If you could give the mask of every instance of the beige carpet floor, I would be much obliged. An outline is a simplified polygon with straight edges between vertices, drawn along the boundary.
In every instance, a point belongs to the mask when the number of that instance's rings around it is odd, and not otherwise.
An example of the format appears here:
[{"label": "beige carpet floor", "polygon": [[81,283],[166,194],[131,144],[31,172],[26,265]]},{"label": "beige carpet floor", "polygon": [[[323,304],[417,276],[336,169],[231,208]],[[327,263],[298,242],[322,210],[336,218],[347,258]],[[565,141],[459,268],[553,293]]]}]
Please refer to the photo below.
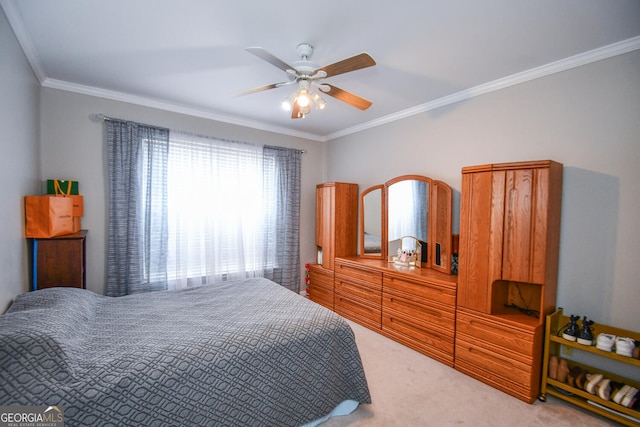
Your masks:
[{"label": "beige carpet floor", "polygon": [[544,402],[537,401],[532,404],[525,403],[455,370],[355,323],[351,322],[363,362],[372,398],[371,405],[362,405],[354,412],[347,416],[331,418],[320,427],[353,426],[379,427],[444,426],[461,426],[488,427],[511,426],[526,427],[531,426],[592,427],[620,425],[551,396]]}]

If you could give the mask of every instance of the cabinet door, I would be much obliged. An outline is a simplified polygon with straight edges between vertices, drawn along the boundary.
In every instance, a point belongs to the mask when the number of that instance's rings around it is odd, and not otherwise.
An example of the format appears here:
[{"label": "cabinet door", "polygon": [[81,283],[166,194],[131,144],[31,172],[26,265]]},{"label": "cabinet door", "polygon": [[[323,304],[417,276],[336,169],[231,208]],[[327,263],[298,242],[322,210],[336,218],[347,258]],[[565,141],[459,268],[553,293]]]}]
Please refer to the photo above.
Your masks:
[{"label": "cabinet door", "polygon": [[85,264],[84,257],[84,239],[37,239],[37,256],[35,260],[36,266],[34,277],[36,289],[41,289],[53,287],[71,287],[84,288],[84,268]]},{"label": "cabinet door", "polygon": [[317,256],[317,262],[326,269],[333,270],[335,231],[335,186],[318,186],[316,192],[316,234]]},{"label": "cabinet door", "polygon": [[548,183],[549,169],[522,169],[506,171],[506,178],[505,209],[502,279],[510,281],[541,284],[545,284],[545,270],[547,225]]},{"label": "cabinet door", "polygon": [[491,285],[493,281],[501,279],[504,199],[504,187],[505,171],[496,172],[487,171],[462,174],[462,187],[459,262],[458,305],[475,310],[487,313],[491,313]]}]

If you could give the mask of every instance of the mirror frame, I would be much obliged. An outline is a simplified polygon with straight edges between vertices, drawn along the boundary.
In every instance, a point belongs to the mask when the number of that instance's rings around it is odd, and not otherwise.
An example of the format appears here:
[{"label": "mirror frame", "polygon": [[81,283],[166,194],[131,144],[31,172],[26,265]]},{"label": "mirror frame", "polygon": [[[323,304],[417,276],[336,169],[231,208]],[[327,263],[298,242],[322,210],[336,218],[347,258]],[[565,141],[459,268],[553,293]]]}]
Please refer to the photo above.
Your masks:
[{"label": "mirror frame", "polygon": [[[431,216],[429,220],[429,234],[433,237],[429,243],[429,250],[430,254],[429,261],[432,269],[451,274],[452,262],[452,190],[446,183],[438,180],[432,180],[429,212]],[[440,264],[436,263],[436,257],[440,253]]]},{"label": "mirror frame", "polygon": [[[360,196],[360,210],[359,214],[360,218],[360,256],[363,258],[384,259],[386,251],[385,238],[386,240],[386,198],[384,185],[376,185],[363,191]],[[381,196],[380,205],[381,205],[380,218],[381,223],[380,228],[381,232],[380,253],[368,254],[365,251],[365,232],[364,234],[365,226],[365,196],[380,189]]]},{"label": "mirror frame", "polygon": [[[427,222],[428,237],[427,248],[427,261],[421,263],[421,267],[435,270],[451,275],[452,243],[452,190],[446,183],[420,175],[403,175],[394,178],[381,185],[371,187],[363,191],[360,198],[360,222],[359,226],[360,236],[360,257],[388,260],[388,187],[397,182],[405,180],[417,180],[427,182],[429,186],[429,208]],[[382,192],[382,213],[381,217],[382,243],[381,254],[368,255],[364,253],[364,196],[380,188]],[[440,265],[436,264],[436,254],[439,253]]]}]

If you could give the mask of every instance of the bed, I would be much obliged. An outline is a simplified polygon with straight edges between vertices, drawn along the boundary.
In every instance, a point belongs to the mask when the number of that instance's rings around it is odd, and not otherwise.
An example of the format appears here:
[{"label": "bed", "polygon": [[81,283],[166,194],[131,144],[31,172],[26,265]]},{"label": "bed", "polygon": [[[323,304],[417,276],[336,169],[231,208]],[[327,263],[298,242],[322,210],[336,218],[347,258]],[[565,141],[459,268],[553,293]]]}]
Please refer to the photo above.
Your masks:
[{"label": "bed", "polygon": [[371,234],[366,232],[364,234],[364,254],[380,254],[382,251],[381,244],[381,240],[380,236]]},{"label": "bed", "polygon": [[20,295],[0,319],[0,406],[19,405],[55,405],[62,408],[66,425],[228,426],[298,426],[318,420],[343,402],[370,403],[370,395],[351,327],[338,315],[266,279],[256,278],[185,290],[159,292],[114,298],[75,288],[52,288]]}]

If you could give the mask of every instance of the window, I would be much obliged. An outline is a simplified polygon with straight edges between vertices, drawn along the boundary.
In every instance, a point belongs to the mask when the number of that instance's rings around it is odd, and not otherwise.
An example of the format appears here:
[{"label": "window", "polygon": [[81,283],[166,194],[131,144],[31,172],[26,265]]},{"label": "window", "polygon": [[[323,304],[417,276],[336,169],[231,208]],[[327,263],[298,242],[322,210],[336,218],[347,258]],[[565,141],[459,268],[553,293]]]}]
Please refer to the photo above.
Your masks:
[{"label": "window", "polygon": [[[274,160],[264,161],[262,147],[253,145],[212,140],[204,137],[171,132],[166,169],[166,196],[168,211],[168,241],[166,259],[166,275],[170,286],[180,287],[197,285],[244,276],[261,276],[265,268],[272,269],[276,267],[273,248],[264,247],[270,242],[264,237],[275,234],[275,190],[272,179],[274,175]],[[159,166],[151,162],[143,164],[143,198],[148,195],[152,174],[151,170]],[[153,141],[144,141],[145,158],[161,158],[148,155],[155,145]],[[159,280],[158,272],[151,280]],[[151,216],[160,211],[151,209]],[[159,221],[151,218],[152,224]]]},{"label": "window", "polygon": [[300,285],[299,246],[300,151],[290,149],[254,145],[150,127],[130,122],[110,120],[107,126],[110,183],[109,234],[107,269],[107,295],[119,295],[153,290],[176,289],[249,277],[264,276],[296,292]]}]

